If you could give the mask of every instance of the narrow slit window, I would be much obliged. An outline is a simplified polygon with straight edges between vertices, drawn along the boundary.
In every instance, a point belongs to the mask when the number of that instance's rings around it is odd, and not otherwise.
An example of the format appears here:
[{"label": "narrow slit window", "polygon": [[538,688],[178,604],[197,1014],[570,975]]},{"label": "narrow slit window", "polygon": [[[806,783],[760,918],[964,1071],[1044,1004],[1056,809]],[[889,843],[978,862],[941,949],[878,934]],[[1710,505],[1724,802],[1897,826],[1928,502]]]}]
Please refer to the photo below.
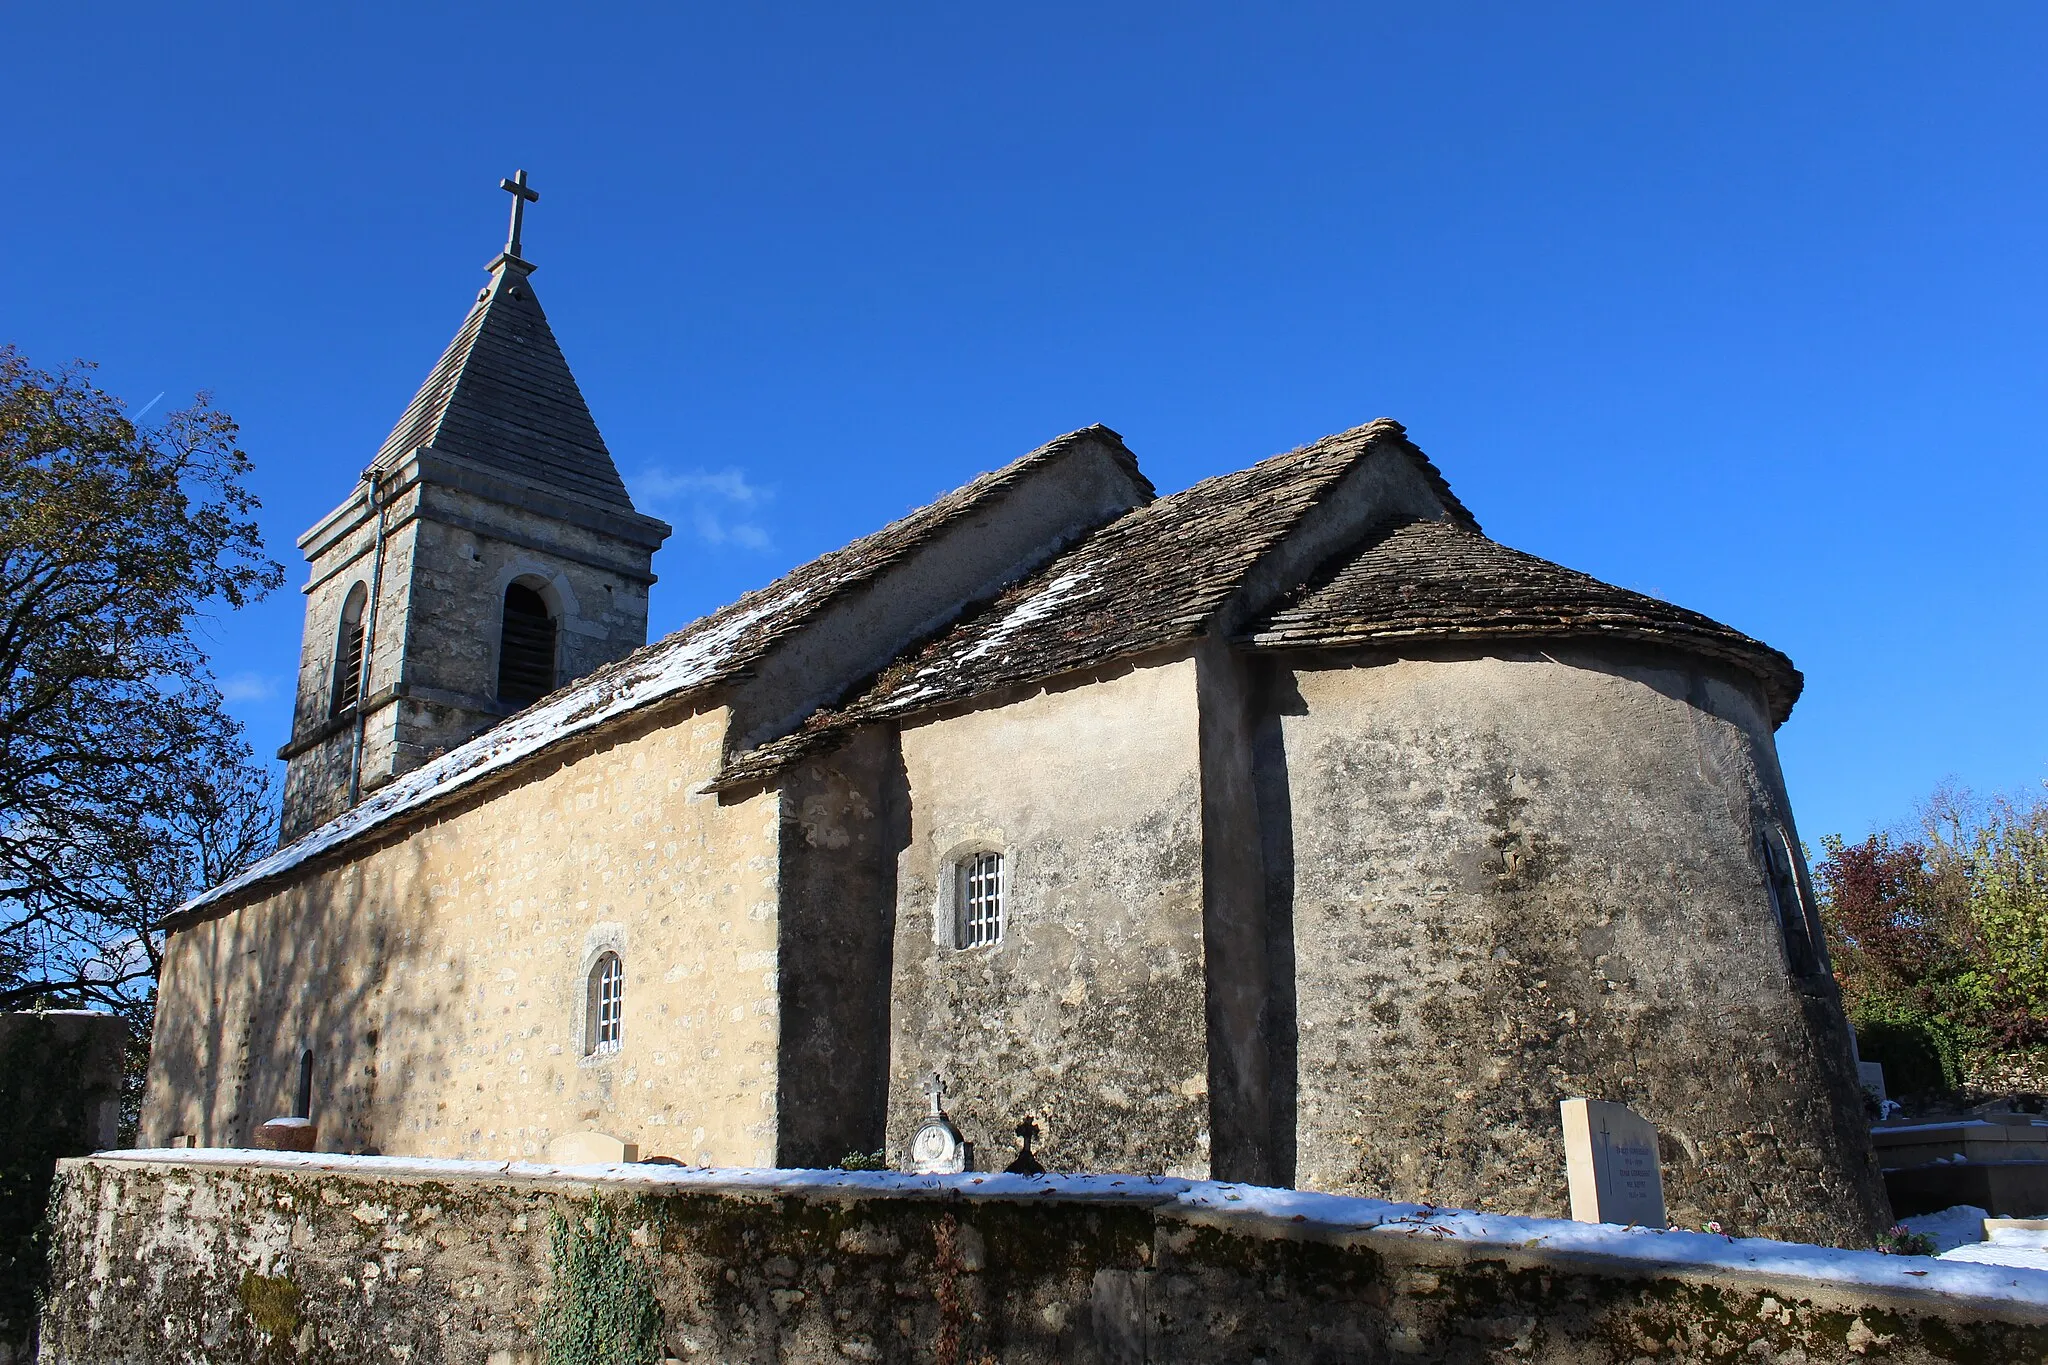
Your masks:
[{"label": "narrow slit window", "polygon": [[617,1052],[622,1044],[624,974],[622,959],[616,952],[605,952],[591,970],[587,1013],[586,1054],[595,1056]]},{"label": "narrow slit window", "polygon": [[1003,895],[1002,854],[995,852],[980,852],[962,860],[956,867],[955,946],[962,949],[993,944],[1001,940],[1003,929]]},{"label": "narrow slit window", "polygon": [[345,601],[338,633],[332,687],[330,714],[338,717],[356,707],[361,700],[365,645],[365,612],[368,591],[359,582],[350,591]]},{"label": "narrow slit window", "polygon": [[1760,832],[1767,891],[1785,946],[1789,966],[1793,976],[1803,978],[1818,975],[1822,961],[1813,926],[1800,889],[1797,873],[1783,835],[1767,830]]},{"label": "narrow slit window", "polygon": [[294,1117],[311,1118],[314,1058],[313,1050],[305,1049],[300,1052],[297,1086],[293,1111]]},{"label": "narrow slit window", "polygon": [[498,694],[500,699],[513,705],[525,705],[546,695],[556,687],[557,625],[540,593],[522,583],[509,584],[504,597],[499,664]]}]

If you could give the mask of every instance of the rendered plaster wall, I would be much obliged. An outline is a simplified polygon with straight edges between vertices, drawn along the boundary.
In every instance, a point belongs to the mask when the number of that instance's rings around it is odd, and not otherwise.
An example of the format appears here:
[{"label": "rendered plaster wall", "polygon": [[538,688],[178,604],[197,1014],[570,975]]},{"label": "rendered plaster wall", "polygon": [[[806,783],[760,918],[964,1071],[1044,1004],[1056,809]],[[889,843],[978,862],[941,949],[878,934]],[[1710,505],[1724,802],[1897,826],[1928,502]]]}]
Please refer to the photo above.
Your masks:
[{"label": "rendered plaster wall", "polygon": [[1279,1110],[1295,1114],[1295,1183],[1302,1187],[1542,1215],[1568,1212],[1557,1104],[1576,1095],[1627,1103],[1659,1127],[1670,1218],[1695,1227],[1712,1218],[1744,1233],[1863,1246],[1888,1215],[1850,1062],[1846,1028],[1830,981],[1793,981],[1756,846],[1760,819],[1793,829],[1768,724],[1752,691],[1679,659],[1555,648],[1543,653],[1306,661],[1275,665],[1261,773],[1276,959],[1286,974],[1276,994]]},{"label": "rendered plaster wall", "polygon": [[799,766],[781,779],[779,990],[781,1006],[778,1166],[834,1166],[851,1152],[868,1154],[883,1148],[889,1053],[891,952],[895,926],[897,861],[908,837],[908,798],[893,727],[873,727],[858,733],[839,750]]},{"label": "rendered plaster wall", "polygon": [[1108,437],[1086,432],[1048,463],[1034,468],[971,513],[939,529],[884,572],[820,605],[803,630],[781,640],[750,668],[752,678],[735,696],[734,744],[741,751],[786,733],[820,707],[838,701],[846,688],[889,666],[904,646],[957,617],[963,603],[990,598],[1036,569],[1080,537],[1149,499],[1150,491],[1117,456]]},{"label": "rendered plaster wall", "polygon": [[[325,1365],[395,1358],[419,1365],[521,1365],[601,1359],[1038,1365],[1042,1362],[1201,1365],[1263,1361],[1429,1361],[1452,1365],[1701,1365],[1712,1362],[2016,1365],[2048,1359],[2048,1310],[2007,1272],[1926,1262],[1918,1273],[1871,1253],[1845,1258],[1835,1277],[1787,1270],[1768,1243],[1741,1244],[1775,1265],[1734,1268],[1546,1248],[1559,1225],[1523,1222],[1475,1242],[1410,1211],[1377,1204],[1336,1221],[1285,1210],[1247,1212],[1245,1187],[1093,1188],[1004,1180],[995,1194],[960,1178],[916,1190],[851,1176],[831,1187],[770,1180],[647,1180],[623,1172],[410,1174],[96,1160],[66,1163],[41,1359],[44,1365]],[[609,1309],[610,1322],[576,1348],[551,1340],[544,1322],[560,1307]]]},{"label": "rendered plaster wall", "polygon": [[[244,1146],[257,1123],[290,1111],[301,1047],[315,1055],[314,1113],[324,1149],[446,1156],[538,1157],[556,1135],[595,1129],[640,1144],[643,1153],[745,1164],[770,1164],[775,1148],[778,803],[772,795],[726,805],[693,791],[716,771],[727,716],[717,708],[692,715],[657,713],[570,746],[566,757],[349,855],[296,869],[287,885],[169,936],[143,1127],[145,1143],[187,1134],[202,1146]],[[619,951],[626,969],[624,1048],[609,1057],[583,1056],[588,972],[605,949]]]},{"label": "rendered plaster wall", "polygon": [[[1200,755],[1193,661],[1146,666],[903,730],[901,741],[912,815],[898,876],[888,1138],[899,1165],[927,1106],[922,1087],[932,1071],[944,1076],[951,1117],[976,1148],[977,1169],[1001,1169],[1015,1152],[1014,1126],[1027,1113],[1041,1125],[1040,1155],[1055,1170],[1154,1171],[1206,1175],[1209,1169],[1208,1062],[1205,1019]],[[1005,926],[999,944],[967,949],[952,947],[953,881],[958,861],[978,849],[1002,852]]]}]

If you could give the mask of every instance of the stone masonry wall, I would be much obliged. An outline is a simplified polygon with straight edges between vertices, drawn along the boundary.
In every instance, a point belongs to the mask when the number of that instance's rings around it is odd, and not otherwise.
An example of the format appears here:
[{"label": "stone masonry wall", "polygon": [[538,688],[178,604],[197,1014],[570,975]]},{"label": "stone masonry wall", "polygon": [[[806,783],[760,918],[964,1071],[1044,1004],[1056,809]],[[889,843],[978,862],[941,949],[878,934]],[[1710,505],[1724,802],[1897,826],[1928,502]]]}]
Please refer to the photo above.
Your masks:
[{"label": "stone masonry wall", "polygon": [[[560,1134],[596,1129],[679,1158],[765,1165],[775,1158],[778,801],[772,794],[728,805],[695,790],[716,771],[726,718],[719,708],[684,717],[657,707],[646,717],[569,746],[553,766],[504,786],[485,785],[466,802],[326,866],[306,866],[285,886],[169,936],[143,1122],[145,1144],[187,1135],[201,1146],[242,1146],[261,1121],[290,1111],[301,1048],[314,1051],[314,1113],[324,1149],[458,1157],[536,1157]],[[588,971],[605,949],[620,952],[626,968],[624,1047],[592,1058],[583,1050]]]},{"label": "stone masonry wall", "polygon": [[344,809],[352,726],[321,740],[338,725],[329,715],[341,611],[352,588],[380,577],[368,682],[361,788],[369,792],[477,734],[514,710],[495,696],[504,589],[515,580],[539,590],[557,621],[558,677],[566,683],[646,644],[650,549],[552,515],[545,505],[525,506],[424,479],[417,465],[407,465],[388,486],[381,576],[376,568],[377,520],[363,509],[362,489],[302,542],[312,559],[291,747],[315,746],[294,757],[287,779],[284,828],[290,838]]},{"label": "stone masonry wall", "polygon": [[[1204,986],[1200,771],[1194,663],[1182,659],[1015,699],[1006,705],[905,728],[900,739],[911,807],[910,835],[898,876],[888,1138],[899,1162],[926,1107],[922,1084],[935,1069],[947,1079],[949,1110],[985,1169],[1001,1169],[1015,1151],[1014,1125],[1028,1113],[1044,1128],[1040,1149],[1050,1167],[1074,1170],[1149,1170],[1204,1176],[1209,1172],[1208,1057]],[[1002,852],[1005,927],[999,944],[962,950],[951,946],[953,867],[961,857],[979,848]]]},{"label": "stone masonry wall", "polygon": [[118,1145],[128,1027],[114,1015],[78,1010],[0,1013],[0,1365],[13,1365],[33,1359],[36,1300],[46,1252],[43,1230],[45,1206],[58,1160]]},{"label": "stone masonry wall", "polygon": [[1309,1188],[1539,1214],[1568,1211],[1562,1167],[1554,1158],[1559,1100],[1578,1095],[1627,1103],[1660,1128],[1671,1218],[1695,1227],[1710,1218],[1747,1233],[1863,1246],[1887,1215],[1831,982],[1792,980],[1756,850],[1759,817],[1793,828],[1767,725],[1755,696],[1688,663],[1553,647],[1545,653],[1406,659],[1349,658],[1279,669],[1261,761],[1270,840],[1292,841],[1267,857],[1295,997],[1280,1010],[1298,1132],[1295,1183]]},{"label": "stone masonry wall", "polygon": [[43,1365],[325,1365],[385,1359],[424,1365],[585,1365],[596,1359],[1038,1365],[1042,1362],[1438,1362],[1442,1365],[1702,1365],[1706,1362],[1818,1365],[2011,1365],[2048,1360],[2048,1294],[2026,1272],[1682,1233],[1662,1234],[1141,1177],[1066,1180],[587,1167],[572,1171],[339,1159],[326,1169],[282,1157],[201,1163],[161,1153],[66,1162],[55,1223],[56,1255],[43,1329]]}]

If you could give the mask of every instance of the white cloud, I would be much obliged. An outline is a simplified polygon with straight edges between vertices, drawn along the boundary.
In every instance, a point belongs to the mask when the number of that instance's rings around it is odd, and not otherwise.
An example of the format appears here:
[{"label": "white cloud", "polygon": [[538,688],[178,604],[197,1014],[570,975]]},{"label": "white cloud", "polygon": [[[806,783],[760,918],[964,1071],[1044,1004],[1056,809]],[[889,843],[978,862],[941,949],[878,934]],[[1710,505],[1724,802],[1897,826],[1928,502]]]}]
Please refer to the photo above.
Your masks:
[{"label": "white cloud", "polygon": [[230,703],[269,702],[278,696],[280,690],[276,679],[270,675],[247,672],[241,672],[229,676],[220,682],[220,691],[224,700]]},{"label": "white cloud", "polygon": [[771,549],[773,540],[758,515],[774,498],[773,490],[751,482],[744,471],[735,468],[713,471],[698,470],[677,472],[649,466],[630,482],[636,500],[693,531],[702,543],[715,547],[732,546],[756,552]]}]

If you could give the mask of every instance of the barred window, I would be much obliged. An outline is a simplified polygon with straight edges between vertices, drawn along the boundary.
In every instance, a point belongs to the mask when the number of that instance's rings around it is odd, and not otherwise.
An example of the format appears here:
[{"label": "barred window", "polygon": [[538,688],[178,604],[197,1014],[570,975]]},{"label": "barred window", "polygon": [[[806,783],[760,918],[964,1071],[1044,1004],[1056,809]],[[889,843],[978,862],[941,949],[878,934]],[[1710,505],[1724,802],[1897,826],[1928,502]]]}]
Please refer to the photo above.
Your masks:
[{"label": "barred window", "polygon": [[540,593],[523,583],[508,584],[504,597],[499,664],[498,696],[502,701],[516,705],[528,704],[553,691],[557,684],[557,625]]},{"label": "barred window", "polygon": [[358,582],[350,590],[345,600],[338,632],[331,692],[330,715],[338,717],[357,706],[361,699],[365,648],[365,613],[367,602],[367,588]]},{"label": "barred window", "polygon": [[586,1018],[586,1054],[595,1056],[616,1052],[622,1046],[624,964],[616,952],[604,952],[590,972]]},{"label": "barred window", "polygon": [[962,859],[955,867],[955,946],[962,949],[993,944],[1001,940],[1003,929],[1003,902],[1002,854],[995,852],[979,852]]}]

